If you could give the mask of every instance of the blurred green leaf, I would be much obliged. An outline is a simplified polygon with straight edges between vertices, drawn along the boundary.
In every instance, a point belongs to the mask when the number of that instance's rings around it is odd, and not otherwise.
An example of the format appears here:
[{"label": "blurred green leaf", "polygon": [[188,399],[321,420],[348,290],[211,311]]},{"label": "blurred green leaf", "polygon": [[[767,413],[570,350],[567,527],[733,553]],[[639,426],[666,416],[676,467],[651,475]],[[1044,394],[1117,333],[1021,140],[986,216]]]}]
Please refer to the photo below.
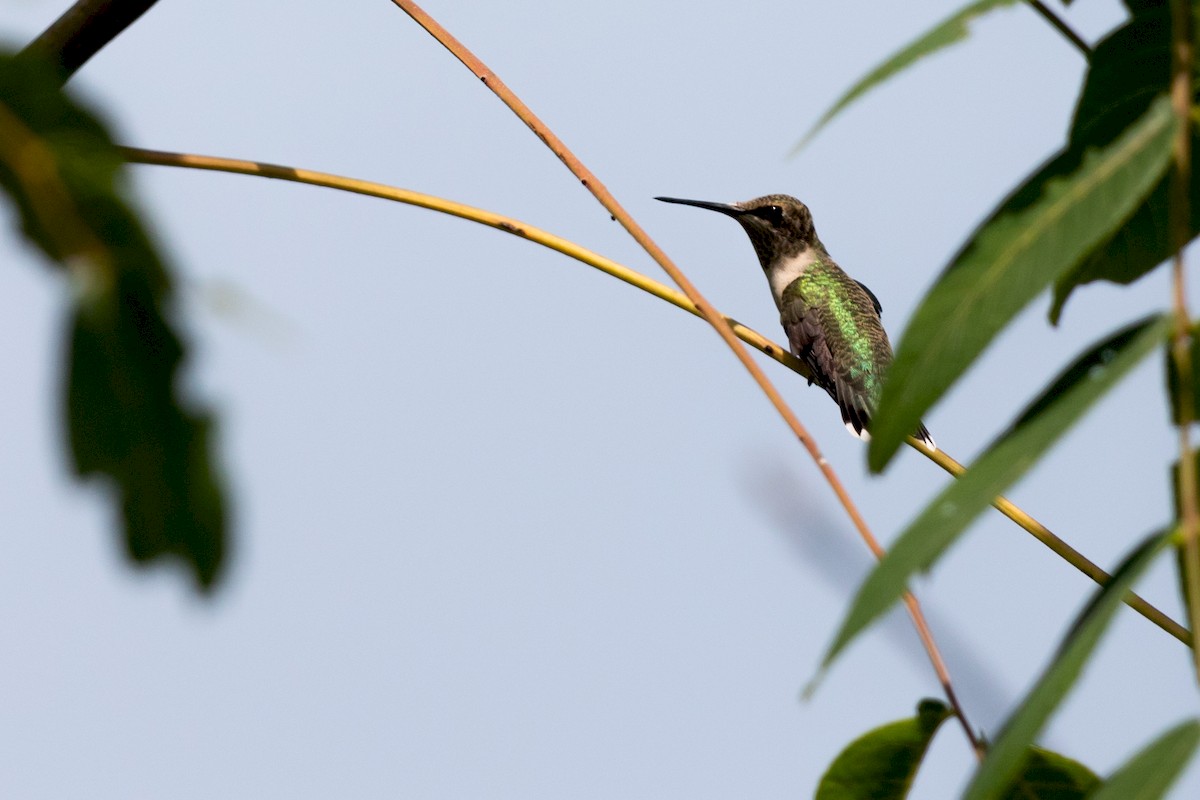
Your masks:
[{"label": "blurred green leaf", "polygon": [[925,699],[918,706],[916,716],[887,724],[868,732],[851,743],[835,758],[819,783],[814,800],[901,800],[907,796],[922,760],[935,733],[942,723],[954,714],[949,708],[937,700]]},{"label": "blurred green leaf", "polygon": [[1001,795],[1001,800],[1083,800],[1090,797],[1089,793],[1101,784],[1100,779],[1087,767],[1068,757],[1035,746],[1029,749],[1020,773],[1005,793]]},{"label": "blurred green leaf", "polygon": [[178,386],[186,349],[170,320],[172,293],[169,274],[123,192],[122,163],[101,121],[60,89],[61,72],[32,58],[0,55],[0,186],[13,200],[26,236],[69,275],[73,289],[64,410],[74,469],[80,476],[103,475],[112,480],[118,493],[127,550],[138,563],[173,554],[189,565],[201,587],[211,587],[223,562],[226,535],[226,510],[220,483],[210,452],[210,416],[186,403]]},{"label": "blurred green leaf", "polygon": [[873,471],[881,471],[924,414],[973,363],[994,338],[1036,295],[1086,255],[1132,213],[1168,166],[1176,122],[1167,99],[1163,97],[1136,123],[1110,145],[1087,153],[1077,171],[1056,176],[1037,188],[1036,199],[1016,198],[1003,206],[975,232],[923,300],[901,338],[873,421],[868,464]]},{"label": "blurred green leaf", "polygon": [[1165,732],[1131,758],[1111,776],[1106,780],[1102,788],[1090,796],[1088,800],[1156,800],[1163,797],[1192,757],[1200,741],[1200,721],[1189,720]]},{"label": "blurred green leaf", "polygon": [[189,563],[202,587],[213,584],[223,557],[226,522],[223,497],[210,454],[210,418],[181,408],[175,381],[183,352],[180,342],[163,319],[150,291],[128,272],[122,270],[112,296],[86,297],[72,315],[66,406],[69,437],[77,474],[110,476],[119,487],[127,553],[137,562],[147,562],[172,553]]},{"label": "blurred green leaf", "polygon": [[888,58],[850,88],[826,111],[793,149],[793,154],[805,147],[831,120],[847,107],[869,91],[912,65],[923,58],[963,40],[968,36],[970,23],[978,17],[1002,6],[1011,6],[1019,0],[977,0],[949,17]]},{"label": "blurred green leaf", "polygon": [[993,499],[1020,478],[1100,398],[1167,337],[1171,322],[1169,317],[1157,315],[1129,326],[1096,344],[1069,365],[959,479],[951,482],[905,529],[862,584],[821,666],[825,669],[858,634],[900,599],[911,576],[930,567],[940,558]]},{"label": "blurred green leaf", "polygon": [[1076,620],[1054,658],[990,746],[964,795],[962,800],[989,800],[1005,790],[1019,774],[1033,740],[1073,686],[1120,605],[1124,596],[1170,540],[1172,531],[1151,535],[1117,568],[1108,584],[1097,590]]}]

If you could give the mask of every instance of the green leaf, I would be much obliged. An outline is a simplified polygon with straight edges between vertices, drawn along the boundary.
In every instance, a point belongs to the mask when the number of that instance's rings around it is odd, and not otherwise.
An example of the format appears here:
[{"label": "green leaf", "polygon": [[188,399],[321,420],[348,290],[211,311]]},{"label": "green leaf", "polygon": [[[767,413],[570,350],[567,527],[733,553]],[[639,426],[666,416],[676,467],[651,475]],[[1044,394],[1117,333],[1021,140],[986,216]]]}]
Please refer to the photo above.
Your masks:
[{"label": "green leaf", "polygon": [[847,746],[833,761],[819,783],[814,800],[901,800],[907,796],[921,762],[935,733],[941,724],[954,713],[938,700],[924,699],[918,706],[916,716],[884,725],[865,734]]},{"label": "green leaf", "polygon": [[1189,720],[1169,730],[1157,738],[1129,760],[1108,779],[1100,790],[1090,796],[1088,800],[1156,800],[1163,797],[1192,757],[1200,741],[1200,721]]},{"label": "green leaf", "polygon": [[150,292],[126,271],[122,271],[112,294],[86,298],[72,316],[66,408],[70,443],[78,475],[108,475],[118,486],[127,554],[138,564],[175,554],[189,564],[202,587],[211,587],[224,556],[226,518],[222,492],[211,458],[209,417],[181,407],[175,384],[183,347],[163,319]]},{"label": "green leaf", "polygon": [[909,580],[917,572],[929,569],[997,495],[1021,477],[1090,407],[1168,336],[1171,322],[1168,316],[1155,316],[1126,327],[1090,348],[1070,365],[1025,409],[1010,428],[985,451],[959,480],[951,482],[902,532],[883,559],[875,566],[858,591],[821,667],[825,669],[860,632],[901,597]]},{"label": "green leaf", "polygon": [[1070,758],[1035,746],[1030,748],[1020,773],[1003,795],[1000,800],[1084,800],[1101,782],[1097,775],[1085,766]]},{"label": "green leaf", "polygon": [[[1067,147],[1047,169],[1070,170],[1081,158],[1085,148],[1105,145],[1145,113],[1155,97],[1164,91],[1170,80],[1170,15],[1166,2],[1128,3],[1133,14],[1130,20],[1098,44],[1091,59],[1089,71],[1075,111]],[[1171,253],[1168,232],[1169,181],[1161,179],[1140,208],[1115,234],[1094,250],[1087,258],[1056,281],[1050,319],[1057,324],[1067,299],[1076,287],[1099,279],[1127,285],[1165,261]],[[1192,170],[1190,192],[1192,198],[1191,237],[1200,231],[1200,171]],[[1193,153],[1200,145],[1200,136],[1192,135]],[[1042,179],[1038,174],[1026,180],[1025,187]]]},{"label": "green leaf", "polygon": [[1168,167],[1176,122],[1167,99],[1163,97],[1133,126],[1106,148],[1090,151],[1076,172],[1051,178],[1030,197],[1014,197],[979,228],[947,268],[916,311],[900,341],[873,423],[869,454],[870,469],[880,472],[929,408],[946,392],[1011,320],[1047,286],[1086,255],[1130,215]]},{"label": "green leaf", "polygon": [[1011,784],[1020,771],[1032,741],[1071,689],[1121,604],[1123,597],[1169,541],[1173,530],[1151,535],[1117,568],[1108,584],[1098,590],[1078,617],[1054,658],[993,742],[963,796],[963,800],[986,800],[994,797]]},{"label": "green leaf", "polygon": [[24,234],[69,276],[73,287],[64,409],[74,469],[79,476],[105,476],[116,488],[128,554],[139,563],[170,555],[184,560],[202,587],[211,587],[224,559],[227,515],[223,493],[210,451],[210,416],[186,401],[179,387],[186,348],[170,319],[173,297],[170,276],[124,192],[123,163],[101,121],[60,89],[61,72],[31,57],[13,58],[0,53],[0,187],[14,201]]},{"label": "green leaf", "polygon": [[954,14],[891,56],[852,86],[826,111],[797,145],[793,149],[793,154],[805,147],[831,120],[847,107],[869,91],[925,57],[965,39],[969,32],[969,25],[976,18],[999,7],[1014,5],[1018,0],[978,0]]}]

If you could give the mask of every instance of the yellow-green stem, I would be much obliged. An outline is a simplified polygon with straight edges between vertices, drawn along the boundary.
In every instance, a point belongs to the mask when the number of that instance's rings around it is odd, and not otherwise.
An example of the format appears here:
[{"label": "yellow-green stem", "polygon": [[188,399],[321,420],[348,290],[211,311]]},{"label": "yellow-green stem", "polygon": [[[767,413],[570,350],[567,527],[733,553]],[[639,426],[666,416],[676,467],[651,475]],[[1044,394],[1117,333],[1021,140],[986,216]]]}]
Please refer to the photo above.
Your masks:
[{"label": "yellow-green stem", "polygon": [[[991,502],[994,507],[1057,555],[1099,585],[1106,585],[1111,579],[1110,575],[1053,533],[1041,523],[1003,496],[998,496]],[[1125,596],[1124,603],[1188,647],[1192,647],[1192,636],[1187,629],[1135,593],[1131,592]],[[907,442],[913,448],[919,450],[928,458],[957,479],[967,473],[964,467],[943,450],[932,451],[921,441],[910,437]]]},{"label": "yellow-green stem", "polygon": [[[129,162],[216,171],[270,178],[335,189],[409,204],[479,223],[557,251],[625,282],[696,316],[700,316],[694,304],[680,292],[570,241],[506,216],[425,194],[373,182],[291,167],[237,159],[130,148],[120,148],[123,155]],[[1089,578],[1103,586],[1109,579],[1108,574],[1049,531],[1046,527],[1007,499],[999,497],[992,502],[996,508]],[[807,379],[809,375],[806,365],[777,343],[728,317],[723,317],[733,329],[738,338]],[[1192,638],[1185,628],[1132,592],[1125,600],[1129,606],[1171,635],[1190,646]],[[922,442],[910,437],[907,444],[956,478],[965,474],[965,468],[942,449],[931,450]]]},{"label": "yellow-green stem", "polygon": [[[1179,377],[1177,395],[1172,401],[1179,412],[1178,429],[1180,466],[1178,492],[1183,542],[1183,579],[1185,600],[1192,631],[1200,621],[1200,511],[1195,464],[1190,443],[1190,432],[1194,417],[1194,388],[1191,364],[1191,322],[1186,297],[1184,249],[1190,238],[1190,214],[1192,75],[1194,57],[1192,3],[1188,0],[1171,0],[1172,38],[1172,64],[1171,93],[1172,105],[1179,122],[1170,181],[1169,227],[1173,254],[1173,302],[1175,317],[1175,333],[1171,346],[1171,355]],[[1200,648],[1193,647],[1193,662],[1198,682],[1200,682]]]}]

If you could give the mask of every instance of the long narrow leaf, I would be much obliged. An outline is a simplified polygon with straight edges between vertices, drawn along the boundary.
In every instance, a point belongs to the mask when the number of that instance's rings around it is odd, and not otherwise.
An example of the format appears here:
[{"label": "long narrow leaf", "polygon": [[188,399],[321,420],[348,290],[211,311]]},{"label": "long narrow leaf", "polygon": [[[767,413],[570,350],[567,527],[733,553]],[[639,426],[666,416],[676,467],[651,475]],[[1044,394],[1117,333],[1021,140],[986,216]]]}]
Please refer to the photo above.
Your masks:
[{"label": "long narrow leaf", "polygon": [[1006,724],[992,745],[963,796],[963,800],[986,800],[994,797],[1007,787],[1020,770],[1031,743],[1073,686],[1120,605],[1124,596],[1170,540],[1172,530],[1150,536],[1120,565],[1107,585],[1099,589],[1077,619],[1053,660]]},{"label": "long narrow leaf", "polygon": [[972,236],[921,303],[901,339],[872,426],[868,465],[876,472],[882,469],[928,409],[946,392],[1020,310],[1059,276],[1075,265],[1131,215],[1168,167],[1176,123],[1167,98],[1163,97],[1135,124],[1107,147],[1090,151],[1074,173],[1048,179],[1032,204],[1006,206]]},{"label": "long narrow leaf", "polygon": [[1163,797],[1187,764],[1200,744],[1200,721],[1189,720],[1167,731],[1131,758],[1104,783],[1103,787],[1091,796],[1088,800],[1156,800]]},{"label": "long narrow leaf", "polygon": [[997,8],[1015,4],[1019,0],[978,0],[954,14],[891,56],[861,79],[842,95],[820,118],[793,149],[793,154],[805,147],[831,120],[852,103],[872,89],[925,57],[965,39],[969,32],[969,25],[976,18]]},{"label": "long narrow leaf", "polygon": [[822,664],[825,668],[860,632],[901,597],[906,584],[915,573],[928,569],[957,539],[998,494],[1017,480],[1102,396],[1164,340],[1170,328],[1170,317],[1156,316],[1127,327],[1093,346],[1056,378],[997,441],[993,443],[960,480],[954,481],[909,524],[860,588]]}]

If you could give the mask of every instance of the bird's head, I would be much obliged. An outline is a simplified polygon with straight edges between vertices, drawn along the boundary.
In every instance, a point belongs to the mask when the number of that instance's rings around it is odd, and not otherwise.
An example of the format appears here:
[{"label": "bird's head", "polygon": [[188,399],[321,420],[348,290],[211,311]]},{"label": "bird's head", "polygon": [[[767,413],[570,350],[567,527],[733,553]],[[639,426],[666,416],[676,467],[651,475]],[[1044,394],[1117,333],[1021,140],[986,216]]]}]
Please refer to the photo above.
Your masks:
[{"label": "bird's head", "polygon": [[767,270],[784,259],[795,257],[809,248],[819,244],[809,209],[796,198],[781,194],[772,194],[747,201],[731,204],[663,197],[656,197],[660,201],[687,205],[714,210],[732,217],[739,222],[750,238],[763,269]]}]

